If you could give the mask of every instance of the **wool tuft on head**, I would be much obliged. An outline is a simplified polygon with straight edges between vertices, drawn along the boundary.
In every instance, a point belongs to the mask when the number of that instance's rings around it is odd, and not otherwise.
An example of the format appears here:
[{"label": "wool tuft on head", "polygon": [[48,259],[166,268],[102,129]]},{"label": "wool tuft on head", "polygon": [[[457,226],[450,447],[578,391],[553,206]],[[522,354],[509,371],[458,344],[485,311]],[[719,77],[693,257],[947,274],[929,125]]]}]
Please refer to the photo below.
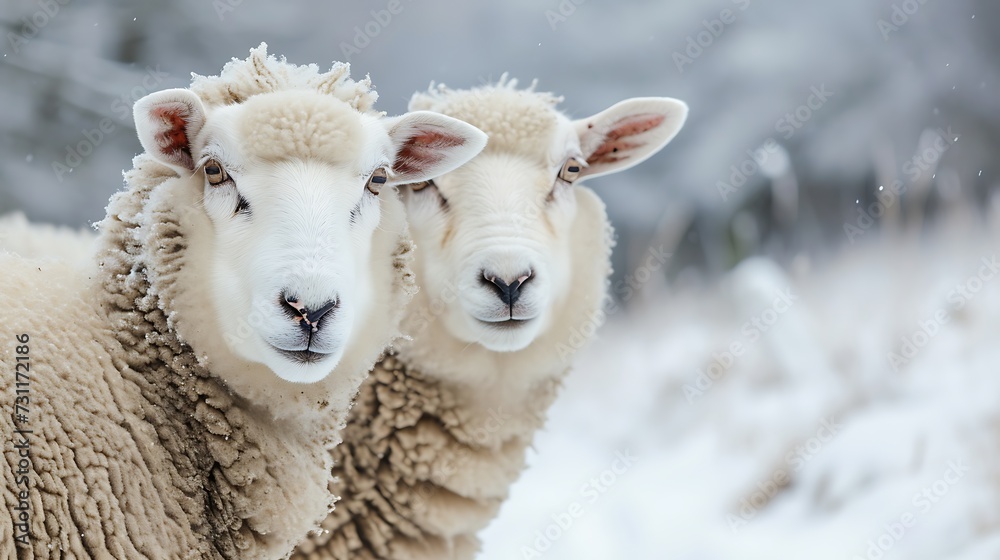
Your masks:
[{"label": "wool tuft on head", "polygon": [[411,109],[436,111],[471,123],[490,135],[486,150],[456,170],[402,189],[415,248],[414,270],[420,289],[406,313],[403,329],[410,338],[395,343],[393,355],[382,360],[362,387],[345,432],[345,444],[335,450],[335,492],[343,498],[324,526],[325,531],[303,546],[295,559],[318,558],[473,559],[480,549],[477,534],[495,516],[525,462],[525,452],[542,423],[576,352],[591,338],[605,317],[613,237],[603,203],[581,180],[626,169],[657,153],[681,128],[688,110],[683,102],[666,98],[629,98],[588,118],[572,120],[557,109],[560,97],[535,91],[535,83],[523,90],[505,75],[499,83],[461,91],[438,86],[412,97]]},{"label": "wool tuft on head", "polygon": [[381,287],[394,269],[391,242],[405,236],[405,221],[394,187],[449,171],[478,153],[486,142],[483,133],[463,122],[435,113],[417,111],[391,119],[371,109],[376,97],[369,80],[352,81],[345,63],[322,74],[314,64],[298,66],[268,55],[264,43],[244,60],[231,60],[217,77],[195,76],[191,88],[160,91],[140,99],[134,106],[137,133],[148,157],[173,170],[178,177],[157,189],[175,211],[185,211],[184,238],[197,250],[188,255],[175,283],[181,294],[165,307],[182,307],[177,330],[234,389],[244,395],[269,388],[248,364],[267,366],[280,380],[305,383],[320,382],[345,361],[349,372],[366,371],[394,333],[400,309]]},{"label": "wool tuft on head", "polygon": [[284,57],[278,58],[267,53],[267,44],[262,42],[257,48],[251,49],[249,57],[243,60],[234,58],[225,65],[218,76],[202,76],[192,72],[192,83],[190,89],[208,105],[225,105],[242,103],[254,95],[279,91],[304,90],[330,95],[347,103],[356,110],[363,112],[371,112],[378,97],[368,76],[359,81],[350,79],[350,63],[335,62],[328,72],[320,72],[317,64],[297,65],[288,63]]},{"label": "wool tuft on head", "polygon": [[[476,343],[491,351],[519,351],[533,344],[546,345],[540,335],[562,330],[570,313],[559,310],[583,291],[580,279],[593,277],[575,270],[574,254],[582,235],[589,237],[597,224],[591,212],[603,213],[603,208],[591,209],[593,194],[582,185],[583,180],[622,171],[642,162],[663,148],[679,132],[687,116],[687,105],[673,98],[630,98],[587,118],[572,120],[556,107],[563,98],[536,89],[536,82],[521,90],[506,74],[495,84],[457,91],[440,84],[411,97],[410,108],[438,112],[472,124],[490,136],[486,148],[476,158],[452,172],[404,191],[411,228],[418,247],[418,275],[423,288],[435,295],[455,286],[457,292],[436,320],[451,335],[466,343]],[[605,245],[600,240],[588,249]]]},{"label": "wool tuft on head", "polygon": [[[486,137],[468,123],[422,111],[388,119],[371,109],[375,96],[368,81],[352,82],[344,64],[327,73],[268,57],[263,44],[244,61],[232,61],[218,77],[195,77],[193,88],[158,91],[133,105],[137,136],[145,150],[125,175],[125,188],[111,197],[86,269],[61,260],[28,259],[0,251],[1,340],[17,341],[17,351],[0,351],[0,369],[12,372],[30,356],[33,420],[31,486],[45,499],[31,502],[32,522],[23,524],[31,542],[0,538],[0,557],[157,558],[273,560],[284,557],[330,512],[333,503],[330,449],[337,445],[350,405],[372,365],[398,335],[401,316],[416,287],[410,265],[413,248],[396,186],[446,173],[477,154]],[[0,493],[13,497],[22,485],[10,462],[0,461]],[[24,399],[0,399],[0,416],[12,418]],[[0,440],[14,440],[15,424],[0,421]],[[0,535],[14,534],[11,516],[0,515]]]}]

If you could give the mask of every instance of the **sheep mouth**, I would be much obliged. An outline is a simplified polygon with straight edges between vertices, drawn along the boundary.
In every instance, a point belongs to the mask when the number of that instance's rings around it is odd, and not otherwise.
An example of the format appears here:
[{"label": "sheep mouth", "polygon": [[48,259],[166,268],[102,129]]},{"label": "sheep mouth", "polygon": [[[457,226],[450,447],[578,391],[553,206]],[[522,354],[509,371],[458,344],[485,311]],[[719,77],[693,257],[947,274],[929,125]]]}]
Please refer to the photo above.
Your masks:
[{"label": "sheep mouth", "polygon": [[281,355],[293,362],[301,364],[311,364],[320,362],[332,355],[330,354],[317,352],[309,350],[298,350],[300,351],[285,350],[272,346],[273,349]]},{"label": "sheep mouth", "polygon": [[513,318],[499,321],[490,321],[479,319],[476,320],[481,324],[491,328],[506,330],[519,328],[531,322],[534,319],[516,319]]}]

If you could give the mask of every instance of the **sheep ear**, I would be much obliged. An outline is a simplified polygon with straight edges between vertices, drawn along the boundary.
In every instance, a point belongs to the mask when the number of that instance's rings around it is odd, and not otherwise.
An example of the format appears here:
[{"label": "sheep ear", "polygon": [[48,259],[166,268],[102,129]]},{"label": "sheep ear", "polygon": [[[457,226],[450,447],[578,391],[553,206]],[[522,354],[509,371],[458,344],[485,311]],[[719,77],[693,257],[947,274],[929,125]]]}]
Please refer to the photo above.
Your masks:
[{"label": "sheep ear", "polygon": [[462,121],[436,113],[424,111],[416,111],[385,121],[389,137],[395,150],[392,172],[392,184],[415,183],[432,179],[451,171],[467,162],[478,154],[486,146],[487,136],[477,128]]},{"label": "sheep ear", "polygon": [[687,105],[677,99],[648,97],[627,99],[591,117],[574,121],[583,154],[588,166],[583,169],[580,177],[595,177],[628,169],[655,154],[674,138],[685,122],[688,111]]},{"label": "sheep ear", "polygon": [[149,94],[136,102],[133,111],[138,137],[145,151],[161,162],[179,171],[193,171],[195,163],[192,154],[192,142],[205,124],[205,113],[203,105],[198,97],[188,89],[170,89]]}]

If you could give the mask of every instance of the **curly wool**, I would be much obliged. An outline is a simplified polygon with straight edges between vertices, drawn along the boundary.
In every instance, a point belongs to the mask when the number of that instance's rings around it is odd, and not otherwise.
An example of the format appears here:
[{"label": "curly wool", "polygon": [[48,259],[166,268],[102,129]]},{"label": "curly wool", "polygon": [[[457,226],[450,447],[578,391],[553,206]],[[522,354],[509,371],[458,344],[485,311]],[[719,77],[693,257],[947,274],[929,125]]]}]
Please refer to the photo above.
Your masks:
[{"label": "curly wool", "polygon": [[564,99],[549,92],[538,92],[534,81],[528,88],[517,89],[518,81],[504,74],[496,85],[488,85],[468,90],[453,90],[442,84],[432,84],[426,92],[419,92],[413,95],[410,102],[410,110],[429,110],[445,114],[476,125],[489,136],[489,142],[484,150],[485,153],[495,152],[510,153],[531,157],[547,154],[549,148],[547,139],[557,120],[553,108]]},{"label": "curly wool", "polygon": [[[234,490],[264,469],[252,462],[260,455],[258,427],[233,405],[235,398],[199,365],[192,351],[173,334],[160,301],[150,288],[141,240],[142,209],[152,186],[174,174],[162,167],[163,177],[147,174],[148,182],[135,184],[142,171],[130,174],[133,189],[115,196],[109,206],[99,258],[100,272],[79,299],[91,304],[78,306],[103,321],[77,315],[73,328],[49,319],[52,309],[37,320],[5,325],[6,334],[24,330],[33,338],[33,393],[45,396],[36,403],[34,429],[41,436],[32,443],[33,456],[31,490],[39,499],[32,516],[32,557],[158,558],[171,549],[184,558],[230,558],[254,546],[254,531],[243,522],[246,514],[225,506]],[[183,250],[183,238],[177,234],[176,223],[159,223],[150,241],[161,247],[166,258]],[[46,308],[43,301],[26,301],[24,314]],[[39,267],[40,278],[53,274],[59,266]],[[95,362],[106,367],[95,376],[85,375]],[[54,341],[80,337],[65,348]],[[5,285],[0,297],[14,297],[15,292]],[[71,292],[73,275],[59,287]],[[18,309],[14,302],[3,301],[4,309]],[[191,437],[201,431],[206,438]]]},{"label": "curly wool", "polygon": [[[332,452],[335,458],[333,492],[339,496],[335,511],[322,523],[323,531],[301,544],[293,558],[300,560],[338,559],[461,560],[473,559],[480,546],[476,534],[493,519],[525,464],[525,453],[556,395],[573,353],[583,345],[582,325],[594,325],[603,321],[613,235],[603,204],[589,188],[577,187],[578,219],[574,226],[573,263],[577,282],[556,315],[556,324],[523,351],[500,355],[442,335],[435,325],[417,330],[430,296],[423,292],[418,293],[404,320],[404,332],[411,333],[414,339],[397,343],[396,353],[382,360],[363,385],[344,432],[344,442]],[[428,372],[466,371],[475,381],[470,384],[446,382]],[[521,377],[537,380],[524,387],[511,380]]]},{"label": "curly wool", "polygon": [[93,254],[95,246],[96,233],[89,228],[73,229],[69,227],[30,223],[23,213],[17,212],[0,217],[0,249],[23,257],[55,259],[71,262],[81,268],[93,266]]},{"label": "curly wool", "polygon": [[335,62],[329,72],[320,72],[316,64],[296,65],[288,63],[284,57],[280,59],[267,54],[267,43],[261,43],[257,48],[251,49],[249,57],[244,60],[234,58],[225,65],[218,76],[203,76],[192,73],[191,91],[198,95],[206,105],[220,106],[243,103],[252,96],[276,91],[307,90],[329,95],[348,103],[352,108],[365,113],[374,113],[373,107],[378,97],[368,76],[359,81],[350,79],[350,63]]},{"label": "curly wool", "polygon": [[[0,367],[7,373],[16,369],[15,335],[30,335],[30,405],[26,423],[0,422],[0,438],[15,441],[14,428],[31,428],[27,484],[21,486],[19,451],[5,445],[0,471],[3,477],[0,497],[7,506],[0,515],[0,558],[195,558],[284,558],[332,508],[330,448],[339,443],[350,397],[342,388],[357,387],[371,363],[397,333],[399,315],[416,288],[409,266],[413,246],[406,232],[380,228],[372,251],[385,256],[377,278],[385,301],[372,325],[379,325],[352,359],[360,367],[329,376],[334,398],[326,398],[322,387],[279,385],[286,393],[270,395],[273,402],[303,412],[277,417],[272,402],[248,402],[213,374],[208,363],[177,333],[178,307],[185,298],[180,282],[191,250],[185,233],[199,217],[192,203],[178,204],[178,190],[169,188],[177,174],[143,154],[126,175],[127,189],[112,197],[97,242],[97,265],[86,269],[56,260],[32,260],[0,253],[0,308],[5,310],[0,326]],[[15,508],[26,491],[29,514],[25,543],[15,542],[21,520]],[[384,219],[402,219],[402,207],[397,198],[382,197]],[[0,399],[0,410],[6,420],[15,417],[14,398]],[[14,396],[14,373],[0,377],[0,392]]]},{"label": "curly wool", "polygon": [[[499,446],[487,444],[485,428],[472,419],[461,397],[449,388],[408,368],[394,354],[381,361],[363,386],[344,433],[344,442],[333,451],[335,480],[330,489],[343,498],[322,525],[323,534],[302,545],[294,558],[315,559],[329,558],[371,560],[394,558],[472,558],[480,546],[474,534],[495,516],[505,496],[501,495],[476,499],[457,494],[445,481],[449,475],[473,465],[481,473],[495,471],[508,480],[515,479],[523,468],[524,455],[515,451],[529,446],[534,432],[544,424],[544,414],[529,415],[524,432],[507,439]],[[548,382],[532,396],[533,410],[545,411],[557,395],[558,382]]]},{"label": "curly wool", "polygon": [[[171,326],[172,281],[182,265],[186,244],[176,211],[150,203],[152,192],[174,173],[142,155],[127,177],[130,189],[114,196],[102,225],[96,277],[58,261],[29,261],[11,256],[1,257],[10,271],[0,288],[0,305],[9,314],[0,329],[5,342],[24,332],[31,336],[31,435],[31,549],[17,548],[24,558],[52,558],[70,555],[82,558],[275,558],[283,556],[310,529],[283,512],[289,503],[301,503],[305,494],[318,502],[311,508],[325,515],[333,503],[327,491],[331,462],[328,450],[340,440],[337,431],[346,415],[330,412],[326,425],[304,430],[289,422],[278,422],[231,391],[204,366]],[[19,457],[6,449],[4,481],[13,481]],[[406,240],[394,256],[397,269],[406,270],[411,245]],[[11,538],[0,539],[0,556],[14,557],[16,548]],[[2,488],[6,504],[16,503],[17,489],[9,482]],[[14,369],[14,355],[6,347],[0,360],[6,372]],[[0,533],[11,536],[13,517],[1,516]],[[3,377],[4,394],[13,394],[13,376]],[[4,417],[14,415],[12,399],[3,399]],[[2,423],[5,440],[14,440],[9,421]],[[398,286],[412,282],[402,275]]]}]

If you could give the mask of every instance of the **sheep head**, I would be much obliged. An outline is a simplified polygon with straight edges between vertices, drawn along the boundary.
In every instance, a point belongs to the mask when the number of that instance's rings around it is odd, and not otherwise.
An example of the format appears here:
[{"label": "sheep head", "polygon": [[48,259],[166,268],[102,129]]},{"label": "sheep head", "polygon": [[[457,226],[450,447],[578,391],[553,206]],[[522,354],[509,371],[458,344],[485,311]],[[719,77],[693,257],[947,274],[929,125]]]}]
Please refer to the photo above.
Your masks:
[{"label": "sheep head", "polygon": [[564,303],[574,281],[571,255],[576,241],[573,234],[580,180],[621,171],[639,163],[663,148],[681,128],[688,112],[685,103],[669,98],[636,98],[623,101],[598,114],[580,120],[571,120],[554,107],[561,100],[549,94],[516,88],[516,80],[497,85],[463,91],[441,87],[413,96],[409,109],[433,110],[469,122],[489,134],[488,145],[480,155],[456,170],[403,190],[411,232],[418,247],[417,272],[421,288],[432,297],[453,292],[455,297],[442,297],[444,308],[439,319],[453,337],[499,352],[519,351],[532,343],[553,320],[554,310]]},{"label": "sheep head", "polygon": [[[485,143],[485,135],[470,125],[436,113],[416,112],[393,118],[358,109],[349,102],[318,90],[277,88],[224,104],[206,103],[190,89],[174,89],[154,93],[136,102],[134,112],[139,138],[147,153],[179,174],[180,182],[171,188],[192,190],[198,217],[206,226],[198,250],[206,252],[200,297],[211,307],[226,348],[198,347],[198,340],[188,341],[210,359],[227,351],[248,362],[265,365],[283,380],[307,383],[321,380],[334,369],[350,345],[390,333],[365,333],[359,327],[374,310],[377,298],[388,297],[371,278],[372,260],[390,255],[373,255],[372,239],[378,229],[386,229],[384,203],[396,196],[393,185],[425,180],[455,168],[479,152]],[[237,325],[250,327],[238,333]],[[388,224],[399,230],[404,224]]]}]

